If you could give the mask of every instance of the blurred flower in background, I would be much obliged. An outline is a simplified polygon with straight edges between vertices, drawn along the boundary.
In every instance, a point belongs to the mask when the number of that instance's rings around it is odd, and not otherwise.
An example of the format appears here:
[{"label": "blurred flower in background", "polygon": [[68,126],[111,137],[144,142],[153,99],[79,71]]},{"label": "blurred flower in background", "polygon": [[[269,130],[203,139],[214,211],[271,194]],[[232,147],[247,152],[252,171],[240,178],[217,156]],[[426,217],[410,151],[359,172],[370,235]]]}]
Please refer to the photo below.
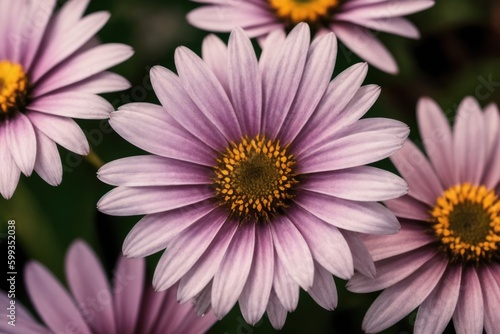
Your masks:
[{"label": "blurred flower in background", "polygon": [[[45,325],[38,323],[22,305],[16,304],[17,318],[14,326],[8,325],[6,321],[0,322],[0,329],[4,334],[82,333],[131,334],[135,333],[166,334],[202,334],[213,325],[217,318],[211,312],[199,317],[190,303],[181,305],[177,302],[175,288],[162,292],[155,292],[145,278],[145,261],[141,259],[128,259],[120,257],[114,275],[114,285],[110,287],[105,272],[95,254],[84,241],[75,241],[71,246],[66,256],[66,274],[71,296],[49,270],[37,262],[31,262],[26,266],[24,274],[29,297]],[[9,300],[5,292],[0,291],[0,303],[4,309],[8,308]]]},{"label": "blurred flower in background", "polygon": [[337,306],[337,293],[331,274],[348,280],[355,268],[368,275],[375,274],[372,262],[357,233],[391,234],[400,230],[397,221],[390,211],[377,202],[406,194],[407,184],[394,174],[365,165],[390,156],[401,147],[410,130],[404,123],[384,118],[359,120],[378,98],[380,88],[374,85],[361,86],[367,71],[367,64],[353,65],[330,82],[335,63],[337,46],[332,32],[310,43],[309,25],[299,24],[286,39],[283,31],[270,35],[259,62],[250,41],[240,28],[232,32],[228,46],[212,35],[203,42],[203,60],[185,47],[178,48],[175,56],[178,75],[162,67],[154,67],[151,74],[153,86],[162,106],[150,104],[127,104],[112,114],[110,124],[125,139],[154,155],[129,157],[111,162],[99,170],[98,177],[104,182],[117,186],[99,201],[98,208],[104,213],[121,216],[147,214],[128,235],[123,247],[125,256],[144,257],[167,248],[156,267],[153,284],[157,290],[167,289],[179,282],[179,300],[183,302],[197,296],[199,313],[212,306],[218,318],[225,316],[238,300],[245,320],[251,324],[257,323],[266,310],[273,327],[282,328],[288,313],[297,307],[300,285],[324,308],[332,310]]},{"label": "blurred flower in background", "polygon": [[0,0],[0,120],[0,160],[2,164],[0,171],[0,192],[4,198],[10,198],[16,189],[21,172],[29,177],[34,170],[48,183],[55,186],[61,183],[63,170],[56,143],[78,154],[85,155],[89,154],[89,146],[84,133],[71,118],[92,119],[106,119],[113,108],[111,104],[97,94],[122,90],[131,86],[122,76],[104,71],[131,57],[133,52],[129,46],[118,44],[100,44],[93,38],[111,16],[105,11],[81,17],[88,6],[88,0],[71,0],[53,15],[56,0],[31,1],[23,0],[16,1]]},{"label": "blurred flower in background", "polygon": [[386,202],[388,207],[400,218],[402,232],[393,236],[369,236],[363,239],[375,261],[378,277],[372,278],[357,274],[349,281],[348,289],[355,292],[368,292],[385,289],[368,310],[363,323],[363,329],[370,333],[378,332],[390,327],[419,306],[414,329],[416,334],[442,333],[452,317],[456,333],[482,333],[484,328],[487,333],[500,333],[498,310],[500,306],[500,170],[500,115],[496,104],[490,104],[483,110],[474,98],[469,97],[463,100],[459,106],[453,132],[450,127],[444,113],[435,102],[427,98],[420,100],[417,110],[421,134],[429,159],[410,140],[391,159],[410,186],[408,195]]},{"label": "blurred flower in background", "polygon": [[289,29],[301,22],[307,22],[320,35],[332,30],[341,42],[372,65],[384,71],[394,74],[398,72],[398,67],[393,57],[386,48],[370,30],[375,30],[379,32],[386,32],[411,38],[419,38],[419,32],[413,24],[402,16],[418,12],[433,6],[434,0],[333,0],[255,0],[251,1],[229,0],[192,0],[205,5],[190,12],[187,17],[188,21],[195,26],[209,31],[224,32],[231,31],[235,26],[243,27],[250,37],[264,38],[272,31]]}]

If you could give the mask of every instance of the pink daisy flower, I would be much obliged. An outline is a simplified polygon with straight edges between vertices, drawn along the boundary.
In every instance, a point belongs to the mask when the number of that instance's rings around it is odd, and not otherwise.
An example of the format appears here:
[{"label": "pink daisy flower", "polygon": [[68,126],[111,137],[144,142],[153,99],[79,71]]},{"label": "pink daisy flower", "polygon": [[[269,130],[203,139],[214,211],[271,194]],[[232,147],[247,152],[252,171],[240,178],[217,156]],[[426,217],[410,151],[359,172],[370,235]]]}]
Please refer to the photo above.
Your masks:
[{"label": "pink daisy flower", "polygon": [[274,30],[287,30],[301,22],[307,22],[320,35],[332,30],[341,42],[360,57],[372,65],[386,72],[394,74],[398,72],[398,67],[392,55],[370,30],[390,33],[410,38],[419,38],[419,32],[413,24],[402,16],[418,12],[435,5],[433,0],[252,0],[248,1],[236,0],[191,0],[205,5],[190,12],[187,17],[188,21],[196,27],[210,31],[219,32],[229,32],[235,27],[242,27],[250,37],[264,38]]},{"label": "pink daisy flower", "polygon": [[[0,327],[1,332],[7,334],[18,334],[35,333],[39,334],[60,333],[75,333],[90,334],[94,333],[119,334],[147,333],[170,334],[198,334],[206,332],[217,320],[212,312],[202,316],[197,315],[192,304],[181,305],[177,302],[175,289],[156,293],[145,281],[145,261],[141,259],[128,259],[120,256],[114,275],[114,283],[112,288],[96,255],[84,241],[75,241],[71,246],[66,256],[66,276],[71,294],[63,287],[49,270],[35,261],[28,264],[25,269],[24,276],[28,294],[44,325],[38,323],[18,301],[15,305],[16,311],[15,327],[8,324],[4,315]],[[10,300],[5,292],[0,291],[0,300],[3,312],[9,312]]]},{"label": "pink daisy flower", "polygon": [[7,199],[12,196],[17,186],[21,172],[29,177],[34,170],[50,185],[59,185],[62,179],[62,166],[56,144],[81,155],[88,155],[89,145],[83,132],[72,118],[91,119],[106,119],[113,108],[106,100],[95,94],[122,90],[129,87],[129,82],[119,75],[104,71],[131,57],[132,49],[126,45],[114,44],[99,45],[93,38],[110,17],[108,12],[100,12],[82,16],[90,0],[69,0],[61,9],[53,13],[57,0],[0,0],[0,110],[0,160],[2,164],[0,171],[0,194]]},{"label": "pink daisy flower", "polygon": [[378,276],[374,279],[357,274],[349,281],[348,288],[355,292],[368,292],[385,289],[368,310],[362,326],[369,333],[378,332],[394,324],[419,306],[414,332],[418,334],[441,333],[452,318],[457,333],[480,334],[484,329],[491,334],[500,333],[499,313],[500,301],[500,148],[500,116],[496,105],[488,105],[483,112],[475,99],[466,97],[459,106],[453,132],[443,112],[434,101],[424,97],[419,103],[417,108],[420,130],[428,158],[410,141],[391,159],[410,186],[408,195],[387,202],[387,206],[401,219],[401,233],[391,236],[369,236],[364,240],[375,261]]},{"label": "pink daisy flower", "polygon": [[388,234],[397,232],[400,226],[392,213],[376,201],[394,198],[406,193],[406,183],[394,174],[364,165],[387,157],[401,147],[409,131],[405,124],[389,119],[358,119],[366,113],[379,95],[379,87],[372,85],[360,87],[367,70],[366,64],[354,65],[330,82],[336,56],[336,40],[333,34],[325,35],[310,45],[310,30],[305,23],[294,28],[287,38],[279,34],[271,36],[259,62],[249,39],[240,28],[233,31],[227,46],[214,36],[208,37],[203,46],[203,60],[183,46],[175,52],[177,75],[162,67],[154,67],[151,72],[153,86],[162,106],[140,103],[126,105],[111,115],[110,125],[122,136],[133,144],[153,154],[126,158],[109,163],[100,169],[97,176],[104,182],[117,186],[99,201],[98,208],[104,213],[123,216],[147,214],[127,236],[123,248],[125,256],[144,257],[167,248],[154,271],[153,286],[160,291],[179,282],[178,299],[183,302],[197,296],[200,311],[211,306],[219,318],[227,314],[238,300],[246,322],[255,324],[266,310],[273,325],[279,329],[284,323],[287,312],[295,309],[301,286],[324,308],[333,309],[338,303],[332,274],[345,279],[350,278],[356,265],[367,274],[373,273],[372,263],[360,241],[358,233]]}]

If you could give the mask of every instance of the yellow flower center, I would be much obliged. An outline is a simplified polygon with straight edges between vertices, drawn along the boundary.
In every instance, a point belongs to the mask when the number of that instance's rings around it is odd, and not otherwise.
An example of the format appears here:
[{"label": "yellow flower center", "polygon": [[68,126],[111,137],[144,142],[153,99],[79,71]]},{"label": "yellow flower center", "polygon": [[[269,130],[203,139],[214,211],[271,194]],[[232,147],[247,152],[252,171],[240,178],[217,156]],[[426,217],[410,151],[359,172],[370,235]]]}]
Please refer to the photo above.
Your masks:
[{"label": "yellow flower center", "polygon": [[265,222],[288,206],[288,201],[294,197],[294,185],[298,183],[294,170],[296,160],[294,156],[288,152],[288,146],[282,147],[279,141],[266,140],[265,136],[259,135],[253,138],[243,137],[239,143],[231,143],[221,155],[217,161],[218,165],[214,167],[214,179],[215,193],[220,205],[228,208],[233,216],[243,221],[253,220],[257,222]]},{"label": "yellow flower center", "polygon": [[304,21],[312,23],[316,22],[328,16],[328,14],[340,4],[340,0],[269,0],[269,4],[275,11],[278,17],[286,21],[296,24]]},{"label": "yellow flower center", "polygon": [[478,262],[482,260],[491,260],[498,251],[500,243],[500,201],[493,190],[489,190],[484,186],[477,186],[465,183],[451,187],[445,191],[441,197],[437,199],[436,204],[431,213],[434,219],[433,227],[435,234],[440,240],[444,249],[450,256],[451,260],[466,262]]},{"label": "yellow flower center", "polygon": [[11,112],[24,107],[26,103],[26,99],[28,94],[28,78],[21,65],[7,61],[0,61],[0,115],[5,115]]}]

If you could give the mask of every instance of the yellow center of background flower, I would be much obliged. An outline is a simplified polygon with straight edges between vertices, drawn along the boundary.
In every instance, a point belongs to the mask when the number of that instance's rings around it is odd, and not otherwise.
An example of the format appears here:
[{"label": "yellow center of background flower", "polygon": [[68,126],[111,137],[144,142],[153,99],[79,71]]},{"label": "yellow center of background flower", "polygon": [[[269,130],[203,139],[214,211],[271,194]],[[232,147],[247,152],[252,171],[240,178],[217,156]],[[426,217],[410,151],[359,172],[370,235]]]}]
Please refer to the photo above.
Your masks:
[{"label": "yellow center of background flower", "polygon": [[265,136],[258,136],[251,138],[245,137],[238,143],[231,143],[221,155],[217,161],[218,165],[214,167],[215,176],[214,181],[216,196],[221,206],[228,208],[233,216],[237,217],[242,221],[254,220],[258,222],[267,221],[281,210],[287,207],[287,201],[294,197],[293,188],[297,181],[293,170],[296,163],[295,157],[288,152],[288,147],[282,147],[279,141],[266,140]]},{"label": "yellow center of background flower", "polygon": [[24,107],[26,101],[28,88],[28,79],[21,65],[7,61],[0,61],[0,113],[8,113],[12,110]]},{"label": "yellow center of background flower", "polygon": [[270,5],[276,12],[277,16],[284,20],[288,20],[296,24],[304,21],[309,22],[315,22],[327,16],[330,11],[339,5],[340,0],[269,0]]},{"label": "yellow center of background flower", "polygon": [[477,262],[481,260],[490,260],[497,251],[500,244],[500,201],[493,190],[489,190],[483,186],[476,186],[469,183],[465,183],[450,188],[438,199],[432,213],[434,223],[433,228],[435,233],[452,259],[467,262]]}]

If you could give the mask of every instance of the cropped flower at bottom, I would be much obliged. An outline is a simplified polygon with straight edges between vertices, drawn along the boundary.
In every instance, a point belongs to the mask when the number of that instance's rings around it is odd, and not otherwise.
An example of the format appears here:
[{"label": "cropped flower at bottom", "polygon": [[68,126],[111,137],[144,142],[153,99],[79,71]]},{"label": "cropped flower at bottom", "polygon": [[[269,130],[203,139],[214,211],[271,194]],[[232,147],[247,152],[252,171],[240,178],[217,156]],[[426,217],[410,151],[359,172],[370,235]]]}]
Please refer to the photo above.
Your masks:
[{"label": "cropped flower at bottom", "polygon": [[100,180],[118,187],[104,196],[97,205],[102,212],[121,216],[147,214],[128,235],[123,248],[125,256],[142,257],[166,249],[156,268],[153,283],[156,289],[163,290],[179,282],[178,296],[181,302],[197,296],[199,312],[203,313],[212,306],[217,317],[225,316],[238,301],[245,320],[251,324],[258,322],[266,310],[275,328],[283,327],[287,312],[296,309],[301,286],[324,308],[334,309],[338,302],[332,274],[347,280],[355,268],[373,275],[372,263],[357,233],[391,234],[398,231],[399,225],[390,211],[376,201],[398,197],[408,190],[404,181],[391,173],[364,165],[387,157],[400,148],[409,132],[407,125],[388,119],[358,119],[365,114],[378,97],[379,88],[372,85],[360,87],[368,69],[365,64],[354,65],[330,82],[336,55],[336,39],[331,33],[310,44],[310,32],[306,23],[296,27],[287,37],[274,35],[258,61],[250,41],[240,29],[233,31],[227,47],[213,35],[205,41],[202,59],[186,48],[178,48],[175,58],[179,76],[164,68],[154,67],[151,72],[152,84],[163,106],[142,103],[125,105],[111,116],[110,124],[125,139],[154,155],[129,157],[106,164],[98,173]]},{"label": "cropped flower at bottom", "polygon": [[[41,334],[76,333],[91,334],[95,333],[118,334],[132,334],[136,333],[153,334],[197,334],[204,333],[215,323],[216,319],[212,312],[201,317],[197,315],[190,303],[181,305],[177,302],[175,289],[156,293],[145,281],[145,261],[141,259],[128,259],[120,257],[114,276],[113,288],[109,285],[105,272],[93,251],[83,241],[75,241],[66,255],[66,275],[71,295],[45,267],[36,262],[29,263],[25,269],[24,275],[28,294],[44,325],[40,324],[16,301],[16,312],[15,327],[10,325],[4,318],[0,325],[0,332],[7,334]],[[9,305],[10,300],[3,290],[0,294],[0,303],[4,312]]]},{"label": "cropped flower at bottom", "polygon": [[465,98],[459,106],[453,132],[442,110],[431,99],[422,99],[418,106],[419,127],[428,158],[410,141],[391,159],[411,187],[407,196],[387,202],[387,206],[400,218],[402,232],[393,236],[371,236],[364,239],[375,261],[378,276],[374,279],[357,274],[349,281],[348,288],[353,292],[368,292],[385,289],[368,310],[362,326],[369,333],[379,332],[394,324],[419,306],[413,333],[419,334],[442,333],[452,318],[457,333],[481,334],[484,328],[488,334],[500,333],[499,309],[500,303],[500,115],[496,105],[489,105],[483,112],[474,98]]}]

